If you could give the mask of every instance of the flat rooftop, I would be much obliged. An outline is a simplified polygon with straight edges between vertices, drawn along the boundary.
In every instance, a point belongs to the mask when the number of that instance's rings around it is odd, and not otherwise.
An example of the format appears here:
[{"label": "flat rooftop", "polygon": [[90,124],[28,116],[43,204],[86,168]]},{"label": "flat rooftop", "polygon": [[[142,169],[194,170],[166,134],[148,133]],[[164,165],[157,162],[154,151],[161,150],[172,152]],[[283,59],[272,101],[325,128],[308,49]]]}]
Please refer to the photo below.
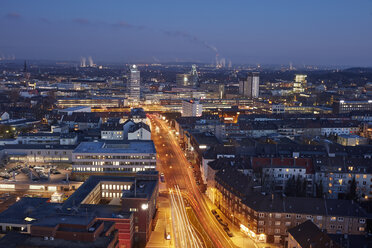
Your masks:
[{"label": "flat rooftop", "polygon": [[[147,180],[135,179],[135,177],[129,177],[107,176],[90,176],[88,180],[82,185],[64,202],[62,206],[63,210],[71,211],[74,207],[79,206],[91,206],[88,204],[80,204],[91,192],[96,186],[102,182],[126,182],[131,184],[131,189],[123,191],[122,198],[144,198],[149,199],[157,186],[158,180]],[[108,205],[91,205],[94,206],[101,206],[105,209]],[[135,184],[136,186],[136,191],[135,188]],[[104,214],[103,212],[100,214]]]},{"label": "flat rooftop", "polygon": [[79,144],[76,148],[73,153],[97,153],[101,155],[105,153],[112,154],[121,154],[144,153],[156,153],[156,150],[153,141],[149,140],[150,141],[133,141],[119,142],[121,143],[115,142],[83,142]]},{"label": "flat rooftop", "polygon": [[76,107],[72,107],[58,110],[61,112],[67,112],[76,111],[89,108],[90,110],[90,107],[84,106],[74,106]]},{"label": "flat rooftop", "polygon": [[0,239],[0,247],[14,248],[21,247],[44,247],[63,248],[67,247],[82,248],[100,248],[108,246],[112,240],[112,238],[103,236],[97,237],[95,241],[93,242],[72,241],[68,240],[58,239],[50,240],[46,240],[42,237],[37,237],[26,234],[12,232]]}]

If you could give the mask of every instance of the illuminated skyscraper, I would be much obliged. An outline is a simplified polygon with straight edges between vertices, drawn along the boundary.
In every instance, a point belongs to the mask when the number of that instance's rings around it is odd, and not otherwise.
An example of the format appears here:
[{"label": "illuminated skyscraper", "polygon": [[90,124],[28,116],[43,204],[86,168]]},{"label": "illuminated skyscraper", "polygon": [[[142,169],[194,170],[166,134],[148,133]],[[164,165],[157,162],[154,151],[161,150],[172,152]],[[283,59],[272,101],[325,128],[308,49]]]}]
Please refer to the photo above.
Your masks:
[{"label": "illuminated skyscraper", "polygon": [[130,101],[134,101],[139,102],[140,100],[140,72],[137,67],[136,65],[133,65],[130,70],[129,80],[127,90],[128,88],[128,97]]},{"label": "illuminated skyscraper", "polygon": [[255,72],[253,72],[248,75],[247,79],[243,79],[239,81],[239,94],[240,94],[245,97],[254,98],[258,98],[259,94],[259,74]]},{"label": "illuminated skyscraper", "polygon": [[198,74],[195,63],[193,66],[192,64],[192,69],[190,73],[190,77],[192,86],[194,87],[198,86]]},{"label": "illuminated skyscraper", "polygon": [[297,74],[295,76],[295,81],[293,85],[293,92],[296,93],[300,93],[305,91],[306,86],[307,82],[306,77],[307,79],[307,75]]},{"label": "illuminated skyscraper", "polygon": [[191,86],[190,85],[190,74],[177,74],[176,77],[176,82],[179,87]]}]

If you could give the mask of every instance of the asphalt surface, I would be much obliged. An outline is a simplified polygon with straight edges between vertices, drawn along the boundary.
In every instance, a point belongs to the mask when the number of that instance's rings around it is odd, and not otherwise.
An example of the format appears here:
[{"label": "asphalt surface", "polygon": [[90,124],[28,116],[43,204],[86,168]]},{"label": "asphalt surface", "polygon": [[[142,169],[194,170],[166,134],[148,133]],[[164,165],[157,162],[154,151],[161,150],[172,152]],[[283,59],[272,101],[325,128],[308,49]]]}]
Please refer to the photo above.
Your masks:
[{"label": "asphalt surface", "polygon": [[[200,191],[194,179],[190,165],[178,143],[177,138],[165,121],[161,120],[154,115],[150,115],[150,119],[152,128],[152,136],[157,152],[157,156],[159,166],[158,169],[161,173],[164,173],[166,185],[168,189],[171,189],[178,185],[184,197],[186,197],[194,209],[199,221],[210,238],[216,247],[226,248],[231,247],[237,247],[227,235],[220,224],[216,220],[208,206],[206,198]],[[253,241],[249,241],[243,246],[248,247],[255,247]]]}]

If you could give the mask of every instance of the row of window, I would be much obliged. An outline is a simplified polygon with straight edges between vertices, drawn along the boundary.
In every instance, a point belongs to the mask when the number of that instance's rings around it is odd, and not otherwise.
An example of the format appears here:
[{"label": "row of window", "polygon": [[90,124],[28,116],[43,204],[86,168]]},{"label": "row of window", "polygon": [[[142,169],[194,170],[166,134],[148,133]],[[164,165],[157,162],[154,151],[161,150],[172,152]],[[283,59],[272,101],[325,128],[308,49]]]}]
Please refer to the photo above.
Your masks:
[{"label": "row of window", "polygon": [[113,184],[115,185],[109,184],[102,184],[101,187],[104,191],[104,189],[109,190],[129,190],[131,186],[132,185],[124,185],[118,184],[120,185]]},{"label": "row of window", "polygon": [[144,168],[140,167],[130,168],[111,168],[93,167],[76,167],[72,170],[76,172],[82,171],[81,172],[120,172],[126,171],[130,172],[147,171],[151,171],[155,170],[155,167],[151,168]]},{"label": "row of window", "polygon": [[157,158],[154,156],[122,156],[98,155],[76,155],[75,158],[78,159],[100,159],[98,160],[106,159],[120,159],[124,160],[131,159],[150,159],[154,160]]},{"label": "row of window", "polygon": [[95,166],[137,166],[135,165],[140,166],[140,165],[145,166],[147,165],[154,166],[156,165],[156,162],[127,162],[129,161],[123,162],[116,161],[112,162],[101,162],[97,161],[87,162],[82,162],[78,161],[80,162],[73,162],[73,165],[81,165],[81,166],[85,165],[90,166],[94,165]]},{"label": "row of window", "polygon": [[[344,221],[344,217],[336,217],[332,216],[334,217],[330,217],[330,221],[336,221],[342,222]],[[282,216],[282,214],[278,213],[274,213],[276,214],[269,213],[268,215],[271,219],[274,215],[275,218],[281,218]],[[261,218],[263,218],[265,217],[265,213],[260,213],[257,215]],[[312,215],[308,215],[307,214],[306,219],[311,219],[311,221],[314,217]],[[366,220],[364,219],[359,219],[359,223],[364,224]],[[300,219],[303,218],[302,215],[297,214],[296,217],[296,219]],[[316,216],[317,221],[318,220],[322,220],[323,218],[323,216]],[[285,214],[286,218],[290,218],[293,216],[290,214]]]}]

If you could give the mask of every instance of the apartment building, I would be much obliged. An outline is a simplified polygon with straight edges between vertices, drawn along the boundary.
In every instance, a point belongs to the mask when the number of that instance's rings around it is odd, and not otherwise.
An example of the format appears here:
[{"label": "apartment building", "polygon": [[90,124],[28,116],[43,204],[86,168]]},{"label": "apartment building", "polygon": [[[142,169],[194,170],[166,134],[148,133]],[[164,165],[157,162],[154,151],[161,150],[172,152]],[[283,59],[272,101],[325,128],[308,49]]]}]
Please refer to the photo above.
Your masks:
[{"label": "apartment building", "polygon": [[239,174],[226,171],[220,171],[216,173],[216,189],[214,193],[214,204],[236,225],[244,232],[256,241],[263,242],[279,243],[284,244],[287,240],[288,235],[287,230],[307,220],[311,220],[321,228],[332,234],[342,234],[346,233],[354,235],[365,235],[367,214],[358,204],[352,201],[331,199],[295,197],[286,197],[282,195],[267,194],[262,192],[255,192],[257,188],[250,177]]}]

